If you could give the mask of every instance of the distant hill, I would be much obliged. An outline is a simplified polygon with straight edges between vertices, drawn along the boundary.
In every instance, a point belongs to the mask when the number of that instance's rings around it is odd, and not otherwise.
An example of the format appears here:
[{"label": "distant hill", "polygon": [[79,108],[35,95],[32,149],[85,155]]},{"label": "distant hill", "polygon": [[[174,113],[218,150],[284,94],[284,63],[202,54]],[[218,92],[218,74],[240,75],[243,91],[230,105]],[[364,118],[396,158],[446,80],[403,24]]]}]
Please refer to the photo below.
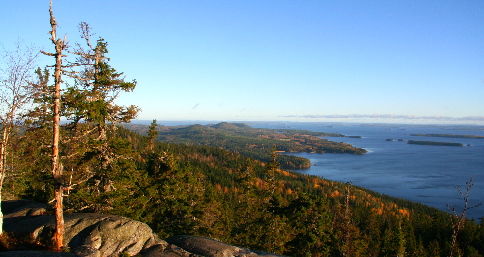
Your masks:
[{"label": "distant hill", "polygon": [[[289,153],[294,152],[335,153],[364,154],[366,150],[361,148],[357,148],[347,143],[333,142],[321,137],[345,137],[341,134],[318,132],[314,132],[305,130],[285,129],[262,129],[254,128],[242,123],[231,123],[224,122],[216,124],[203,126],[199,124],[187,126],[166,127],[164,126],[158,128],[159,135],[157,141],[184,144],[214,146],[224,149],[237,152],[245,156],[266,162],[270,160],[270,152],[275,145],[277,151]],[[308,168],[311,164],[309,160],[305,158],[288,155],[281,155],[279,161],[283,168],[292,169],[297,169]],[[147,134],[147,125],[126,124],[125,127],[141,134]]]}]

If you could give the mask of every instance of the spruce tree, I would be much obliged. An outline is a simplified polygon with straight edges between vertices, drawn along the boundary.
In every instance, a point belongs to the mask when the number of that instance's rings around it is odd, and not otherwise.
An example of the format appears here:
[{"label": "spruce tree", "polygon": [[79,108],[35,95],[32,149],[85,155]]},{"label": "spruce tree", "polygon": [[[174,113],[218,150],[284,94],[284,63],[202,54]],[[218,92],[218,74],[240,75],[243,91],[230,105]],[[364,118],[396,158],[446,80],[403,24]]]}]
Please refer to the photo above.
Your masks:
[{"label": "spruce tree", "polygon": [[115,102],[120,93],[133,91],[137,84],[135,80],[129,82],[125,81],[123,73],[116,71],[109,63],[107,43],[103,38],[99,38],[94,45],[91,41],[92,37],[89,25],[82,22],[79,26],[85,44],[78,44],[73,53],[76,57],[76,61],[72,63],[72,69],[69,73],[70,77],[74,79],[74,84],[68,86],[63,96],[63,114],[70,122],[66,127],[67,138],[63,141],[66,145],[64,152],[64,157],[75,179],[79,185],[77,191],[86,190],[91,193],[82,200],[78,198],[73,200],[82,206],[85,210],[98,211],[106,211],[113,208],[107,199],[107,195],[113,195],[119,187],[115,184],[116,179],[123,180],[127,173],[133,173],[135,168],[127,160],[135,158],[134,154],[130,151],[132,147],[128,141],[119,137],[117,133],[117,124],[130,122],[136,116],[140,109],[136,106],[121,106]]},{"label": "spruce tree", "polygon": [[149,127],[148,136],[149,144],[148,146],[150,151],[153,151],[154,146],[155,142],[156,139],[158,135],[158,131],[156,129],[157,125],[157,121],[158,120],[154,119]]}]

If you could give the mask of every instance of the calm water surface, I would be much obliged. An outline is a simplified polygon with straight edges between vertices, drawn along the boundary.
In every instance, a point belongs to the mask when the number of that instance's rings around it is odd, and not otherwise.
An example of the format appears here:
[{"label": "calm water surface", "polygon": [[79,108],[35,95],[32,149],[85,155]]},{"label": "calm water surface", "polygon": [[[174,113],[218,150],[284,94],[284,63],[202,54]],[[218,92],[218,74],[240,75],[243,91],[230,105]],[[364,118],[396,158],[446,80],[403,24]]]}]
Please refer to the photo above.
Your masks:
[{"label": "calm water surface", "polygon": [[[460,209],[464,205],[463,198],[456,189],[457,185],[465,192],[467,182],[474,176],[474,184],[470,193],[470,205],[484,203],[484,139],[473,139],[413,136],[409,134],[446,134],[479,135],[484,136],[484,131],[478,128],[462,130],[457,127],[448,126],[394,125],[340,124],[304,123],[268,124],[249,124],[253,127],[268,128],[284,128],[303,129],[312,131],[340,133],[349,136],[359,136],[363,138],[334,137],[326,138],[332,141],[349,143],[357,147],[364,148],[370,152],[364,155],[338,154],[322,154],[300,153],[294,154],[311,160],[313,166],[305,170],[297,170],[302,173],[319,176],[332,180],[351,183],[381,193],[418,202],[447,211],[447,205]],[[461,147],[418,145],[409,144],[405,141],[398,141],[398,139],[446,142],[453,142],[473,145]],[[484,216],[484,205],[467,212],[469,217],[478,218]],[[392,138],[394,141],[386,141]]]}]

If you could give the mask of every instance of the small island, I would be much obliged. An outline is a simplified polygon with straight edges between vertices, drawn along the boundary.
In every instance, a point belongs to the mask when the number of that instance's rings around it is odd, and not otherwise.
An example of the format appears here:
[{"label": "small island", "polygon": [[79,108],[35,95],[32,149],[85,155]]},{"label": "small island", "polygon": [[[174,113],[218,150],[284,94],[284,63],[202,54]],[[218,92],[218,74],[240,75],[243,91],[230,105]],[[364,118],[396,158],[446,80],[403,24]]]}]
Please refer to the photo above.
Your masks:
[{"label": "small island", "polygon": [[460,138],[477,139],[484,139],[484,136],[472,135],[467,135],[449,134],[411,134],[411,136],[417,136],[434,137],[438,137],[455,138]]},{"label": "small island", "polygon": [[445,146],[464,146],[464,145],[460,143],[442,142],[428,141],[424,141],[408,140],[407,144],[411,144],[428,145]]}]

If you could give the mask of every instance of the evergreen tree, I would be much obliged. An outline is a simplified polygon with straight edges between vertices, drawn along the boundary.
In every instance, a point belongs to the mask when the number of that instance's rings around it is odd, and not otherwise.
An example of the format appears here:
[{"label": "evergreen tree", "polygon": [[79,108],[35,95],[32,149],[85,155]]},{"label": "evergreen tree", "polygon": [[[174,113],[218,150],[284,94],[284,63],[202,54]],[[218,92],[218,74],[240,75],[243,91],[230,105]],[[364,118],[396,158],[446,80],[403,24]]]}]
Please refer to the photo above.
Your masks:
[{"label": "evergreen tree", "polygon": [[328,206],[324,200],[318,197],[304,194],[300,194],[296,199],[292,200],[288,206],[283,209],[284,213],[287,217],[292,229],[292,238],[288,243],[287,241],[288,249],[287,254],[294,256],[328,256],[330,252],[330,224],[331,220],[328,211],[327,212]]},{"label": "evergreen tree", "polygon": [[260,209],[263,203],[258,196],[259,192],[256,186],[257,181],[257,177],[254,170],[254,165],[251,161],[247,160],[245,164],[238,170],[236,184],[241,188],[237,196],[235,206],[236,211],[234,217],[238,221],[234,226],[231,232],[231,237],[236,238],[248,246],[254,247],[259,242],[255,226],[257,224],[257,220],[260,219]]},{"label": "evergreen tree", "polygon": [[121,92],[131,92],[136,86],[136,81],[128,82],[124,80],[123,73],[118,72],[109,65],[107,43],[103,38],[99,38],[95,45],[91,44],[90,26],[86,23],[81,23],[79,27],[86,46],[79,44],[73,53],[77,56],[75,66],[69,74],[76,82],[69,86],[63,96],[63,115],[72,122],[66,127],[68,139],[63,142],[69,146],[64,152],[64,157],[69,164],[81,188],[85,186],[87,190],[96,195],[98,199],[105,203],[100,206],[92,203],[85,205],[85,209],[104,211],[108,210],[101,206],[106,204],[104,193],[111,194],[118,189],[113,178],[126,172],[120,168],[127,159],[135,158],[133,154],[125,154],[132,147],[116,135],[117,124],[131,121],[139,111],[139,107],[132,105],[127,107],[116,104],[116,100]]},{"label": "evergreen tree", "polygon": [[149,222],[154,230],[164,236],[170,236],[178,234],[193,234],[198,230],[197,221],[202,216],[204,187],[203,186],[204,176],[199,171],[189,164],[180,165],[173,156],[165,152],[152,153],[147,163],[147,171],[151,179],[151,184],[156,191],[157,198],[150,201],[152,213],[145,213],[151,217]]},{"label": "evergreen tree", "polygon": [[156,122],[158,121],[155,119],[154,119],[149,127],[148,136],[149,144],[148,146],[150,151],[152,151],[153,150],[155,141],[158,135],[158,131],[156,129],[157,125],[158,126]]},{"label": "evergreen tree", "polygon": [[[54,194],[53,185],[45,183],[53,178],[49,177],[51,167],[48,166],[51,161],[52,148],[53,116],[53,103],[54,85],[49,84],[50,73],[48,68],[41,69],[37,68],[35,72],[37,76],[36,82],[31,85],[35,87],[33,97],[33,104],[25,115],[25,132],[17,137],[16,146],[16,158],[15,165],[12,166],[16,173],[16,180],[24,183],[14,183],[14,181],[10,181],[11,186],[16,188],[16,193],[24,197],[41,202],[49,202]],[[22,178],[28,178],[23,180]]]}]

